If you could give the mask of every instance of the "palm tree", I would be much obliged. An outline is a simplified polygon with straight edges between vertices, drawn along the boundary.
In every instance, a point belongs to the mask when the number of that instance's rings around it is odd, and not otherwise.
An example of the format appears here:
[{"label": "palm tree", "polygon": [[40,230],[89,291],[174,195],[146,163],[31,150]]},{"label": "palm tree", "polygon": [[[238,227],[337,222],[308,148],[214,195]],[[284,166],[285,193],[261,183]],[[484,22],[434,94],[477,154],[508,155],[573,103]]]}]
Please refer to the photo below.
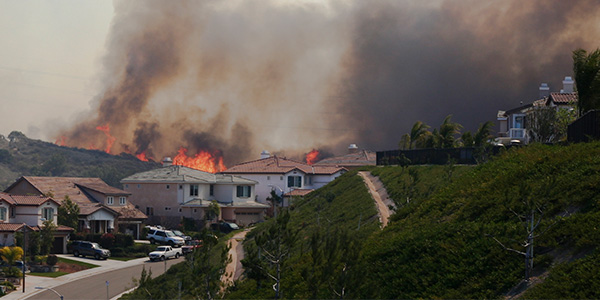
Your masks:
[{"label": "palm tree", "polygon": [[584,49],[578,49],[573,52],[573,68],[578,98],[578,108],[580,115],[582,115],[591,110],[600,108],[600,48],[588,54]]},{"label": "palm tree", "polygon": [[413,148],[417,147],[418,144],[422,142],[423,139],[427,134],[430,127],[424,123],[420,121],[417,121],[413,126],[410,133],[410,138],[409,149],[413,149]]},{"label": "palm tree", "polygon": [[460,130],[463,126],[457,123],[451,122],[452,115],[448,115],[440,126],[439,134],[440,140],[440,148],[453,148],[455,144],[455,135],[460,134]]},{"label": "palm tree", "polygon": [[399,145],[399,149],[403,150],[407,150],[410,149],[411,142],[411,138],[409,134],[407,133],[401,137],[398,147]]},{"label": "palm tree", "polygon": [[14,265],[14,263],[18,260],[20,260],[24,253],[22,248],[20,247],[9,247],[7,246],[0,249],[0,255],[8,264],[10,266]]},{"label": "palm tree", "polygon": [[479,128],[475,134],[473,142],[475,147],[479,147],[484,145],[492,136],[491,132],[493,125],[494,127],[494,122],[488,121],[480,125]]}]

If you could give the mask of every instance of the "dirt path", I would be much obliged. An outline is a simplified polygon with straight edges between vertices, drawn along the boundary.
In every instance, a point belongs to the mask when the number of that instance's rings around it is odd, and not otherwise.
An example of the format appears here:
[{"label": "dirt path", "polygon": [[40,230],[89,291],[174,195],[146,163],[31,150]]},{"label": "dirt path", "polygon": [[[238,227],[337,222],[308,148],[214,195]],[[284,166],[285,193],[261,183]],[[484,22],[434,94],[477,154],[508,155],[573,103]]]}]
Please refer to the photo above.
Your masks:
[{"label": "dirt path", "polygon": [[381,227],[382,228],[386,227],[388,223],[389,217],[391,213],[389,206],[394,206],[394,202],[389,197],[385,188],[380,180],[369,172],[365,171],[357,172],[362,178],[376,204],[378,211],[378,215],[382,224]]},{"label": "dirt path", "polygon": [[244,257],[244,254],[242,242],[250,229],[246,229],[243,231],[235,234],[233,237],[229,239],[229,243],[230,249],[228,254],[231,259],[229,263],[226,267],[226,271],[221,280],[226,285],[230,285],[242,275],[243,269],[241,261]]}]

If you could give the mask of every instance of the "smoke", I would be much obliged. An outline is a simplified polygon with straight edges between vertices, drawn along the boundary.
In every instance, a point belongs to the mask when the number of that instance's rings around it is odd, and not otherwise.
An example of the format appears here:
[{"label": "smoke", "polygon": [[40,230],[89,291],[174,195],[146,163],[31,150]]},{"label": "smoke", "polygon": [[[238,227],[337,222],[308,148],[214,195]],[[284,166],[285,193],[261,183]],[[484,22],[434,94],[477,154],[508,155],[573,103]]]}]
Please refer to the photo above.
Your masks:
[{"label": "smoke", "polygon": [[398,140],[418,120],[436,127],[449,114],[469,131],[488,120],[495,121],[496,111],[535,100],[539,83],[548,82],[554,90],[560,89],[560,80],[571,73],[571,51],[580,47],[595,50],[600,30],[596,17],[599,9],[593,1],[480,1],[472,0],[436,1],[329,1],[236,0],[232,1],[137,1],[117,2],[102,75],[105,88],[94,100],[91,115],[57,135],[66,137],[67,145],[103,149],[106,136],[95,127],[107,124],[116,140],[111,152],[146,153],[158,160],[165,156],[173,156],[182,145],[192,154],[200,149],[223,154],[226,165],[256,158],[262,149],[298,157],[314,148],[326,148],[338,153],[350,143],[357,143],[362,148],[377,150],[396,147]]}]

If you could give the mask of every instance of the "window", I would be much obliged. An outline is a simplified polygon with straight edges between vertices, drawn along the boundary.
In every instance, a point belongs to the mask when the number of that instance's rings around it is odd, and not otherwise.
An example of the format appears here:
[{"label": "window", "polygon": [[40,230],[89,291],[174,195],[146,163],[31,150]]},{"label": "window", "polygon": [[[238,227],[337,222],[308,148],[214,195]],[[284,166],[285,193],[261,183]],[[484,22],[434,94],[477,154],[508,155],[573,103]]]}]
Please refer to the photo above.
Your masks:
[{"label": "window", "polygon": [[270,176],[267,176],[267,180],[270,180]]},{"label": "window", "polygon": [[53,220],[54,213],[54,209],[52,208],[44,208],[42,211],[42,217],[46,220]]},{"label": "window", "polygon": [[308,181],[308,185],[312,185],[312,176],[307,176]]},{"label": "window", "polygon": [[284,177],[282,176],[280,176],[280,180],[283,181],[284,179]]},{"label": "window", "polygon": [[288,187],[295,188],[300,188],[302,185],[302,177],[300,176],[288,176]]},{"label": "window", "polygon": [[7,221],[7,208],[5,207],[0,207],[0,221]]},{"label": "window", "polygon": [[251,186],[237,186],[237,191],[236,196],[242,198],[247,198],[251,196]]},{"label": "window", "polygon": [[153,207],[146,207],[146,215],[148,216],[152,216],[154,215],[153,211]]},{"label": "window", "polygon": [[165,207],[166,212],[167,211],[170,211],[172,209],[169,207]]},{"label": "window", "polygon": [[112,196],[108,196],[107,199],[107,204],[109,205],[113,205],[114,203],[114,197]]},{"label": "window", "polygon": [[199,188],[198,185],[190,185],[190,196],[198,196],[198,192]]},{"label": "window", "polygon": [[125,205],[126,203],[126,197],[120,197],[119,200],[119,204],[121,205]]},{"label": "window", "polygon": [[125,184],[125,189],[128,189],[129,187],[129,185],[127,184]]},{"label": "window", "polygon": [[210,196],[214,196],[214,185],[211,184],[210,187],[209,194]]},{"label": "window", "polygon": [[514,123],[514,128],[524,128],[524,117],[522,116],[515,116]]},{"label": "window", "polygon": [[166,186],[167,191],[169,188],[170,190],[170,186],[168,183]]},{"label": "window", "polygon": [[140,184],[137,184],[137,188],[140,189]]},{"label": "window", "polygon": [[197,209],[195,207],[193,210],[194,213],[197,213]]},{"label": "window", "polygon": [[179,212],[181,213],[182,212],[182,208],[179,208],[178,211]]}]

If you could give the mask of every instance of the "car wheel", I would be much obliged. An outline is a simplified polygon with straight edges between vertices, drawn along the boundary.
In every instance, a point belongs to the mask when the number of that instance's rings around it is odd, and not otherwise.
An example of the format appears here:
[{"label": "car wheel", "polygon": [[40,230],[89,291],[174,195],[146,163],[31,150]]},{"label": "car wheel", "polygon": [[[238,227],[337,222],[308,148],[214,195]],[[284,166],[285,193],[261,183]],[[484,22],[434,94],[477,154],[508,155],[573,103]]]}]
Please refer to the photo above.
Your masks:
[{"label": "car wheel", "polygon": [[77,257],[79,256],[79,253],[76,249],[73,253],[74,256]]},{"label": "car wheel", "polygon": [[179,253],[176,253],[175,257],[176,259],[179,258],[180,254],[179,256]]},{"label": "car wheel", "polygon": [[99,260],[100,259],[100,255],[99,254],[95,254],[94,256],[96,260]]},{"label": "car wheel", "polygon": [[165,256],[161,256],[160,259],[162,261],[164,261],[165,260]]},{"label": "car wheel", "polygon": [[151,238],[150,241],[151,244],[155,244],[156,243],[155,239]]}]

